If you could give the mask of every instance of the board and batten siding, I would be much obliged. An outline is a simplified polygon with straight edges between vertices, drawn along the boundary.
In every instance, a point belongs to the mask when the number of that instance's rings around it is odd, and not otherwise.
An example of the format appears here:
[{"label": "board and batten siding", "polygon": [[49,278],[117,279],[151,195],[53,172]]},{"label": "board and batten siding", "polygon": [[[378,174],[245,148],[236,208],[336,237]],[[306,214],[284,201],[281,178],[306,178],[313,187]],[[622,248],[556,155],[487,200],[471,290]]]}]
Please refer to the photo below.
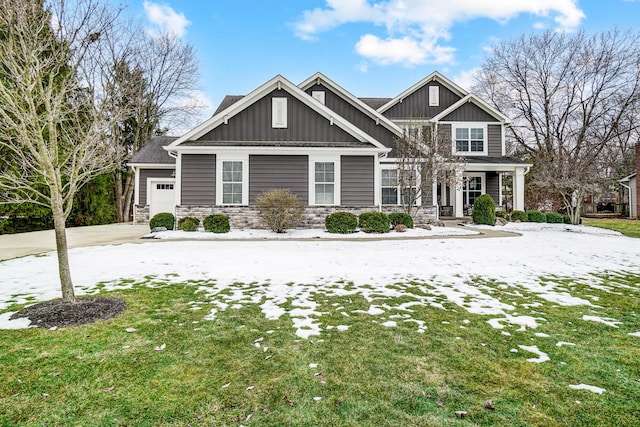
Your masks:
[{"label": "board and batten siding", "polygon": [[373,156],[341,156],[341,205],[346,206],[374,206],[374,201],[375,189],[374,185],[375,167]]},{"label": "board and batten siding", "polygon": [[216,156],[213,154],[183,154],[181,166],[181,205],[215,205],[216,175]]},{"label": "board and batten siding", "polygon": [[446,122],[446,121],[479,122],[498,122],[497,119],[476,105],[472,102],[467,102],[444,117],[440,120]]},{"label": "board and batten siding", "polygon": [[[375,119],[360,110],[342,97],[323,85],[319,85],[315,84],[306,91],[310,96],[313,91],[321,91],[325,93],[325,105],[332,110],[387,147],[395,149],[396,134],[384,126],[376,123]],[[393,152],[388,155],[393,158]]]},{"label": "board and batten siding", "polygon": [[150,178],[174,178],[175,171],[172,169],[145,169],[141,168],[139,175],[139,205],[143,206],[147,205],[148,198],[147,179]]},{"label": "board and batten siding", "polygon": [[[381,114],[390,119],[395,120],[426,119],[435,116],[460,100],[462,98],[444,86],[432,81],[418,89]],[[439,106],[429,106],[429,86],[439,86]]]},{"label": "board and batten siding", "polygon": [[503,155],[502,148],[502,125],[493,125],[489,124],[487,130],[488,152],[488,156],[493,156],[498,157]]},{"label": "board and batten siding", "polygon": [[289,189],[294,194],[306,205],[308,204],[309,161],[307,155],[249,155],[249,204],[254,205],[258,196],[262,193],[269,190],[279,188]]},{"label": "board and batten siding", "polygon": [[[265,96],[232,117],[228,118],[227,124],[222,123],[200,138],[199,141],[272,141],[315,142],[319,141],[326,142],[357,142],[354,137],[336,125],[332,125],[329,120],[321,116],[305,104],[284,90],[276,90]],[[287,128],[272,128],[272,98],[287,98]]]}]

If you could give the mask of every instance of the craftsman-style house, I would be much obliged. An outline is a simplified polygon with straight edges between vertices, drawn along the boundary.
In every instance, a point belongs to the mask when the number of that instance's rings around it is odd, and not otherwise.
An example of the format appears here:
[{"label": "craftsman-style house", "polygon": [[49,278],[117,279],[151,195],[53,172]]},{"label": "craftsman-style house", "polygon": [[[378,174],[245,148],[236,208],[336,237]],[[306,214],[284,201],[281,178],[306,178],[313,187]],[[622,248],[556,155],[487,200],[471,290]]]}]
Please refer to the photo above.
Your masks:
[{"label": "craftsman-style house", "polygon": [[421,206],[415,219],[418,224],[443,216],[461,217],[468,214],[475,198],[484,193],[490,194],[499,206],[502,202],[502,177],[506,174],[512,175],[513,209],[524,209],[524,177],[530,165],[518,159],[505,156],[505,128],[510,120],[487,104],[435,71],[394,98],[358,98],[319,72],[297,86],[279,74],[245,96],[227,96],[212,117],[180,137],[154,137],[129,163],[135,174],[135,221],[144,222],[158,212],[174,212],[177,217],[192,216],[203,217],[213,213],[226,213],[234,227],[258,227],[255,199],[264,191],[275,188],[288,188],[307,205],[308,226],[322,226],[325,216],[334,211],[347,210],[356,213],[373,210],[400,211],[402,199],[397,177],[396,141],[412,126],[430,126],[449,136],[453,154],[461,158],[464,169],[454,184],[431,183],[418,202]]}]

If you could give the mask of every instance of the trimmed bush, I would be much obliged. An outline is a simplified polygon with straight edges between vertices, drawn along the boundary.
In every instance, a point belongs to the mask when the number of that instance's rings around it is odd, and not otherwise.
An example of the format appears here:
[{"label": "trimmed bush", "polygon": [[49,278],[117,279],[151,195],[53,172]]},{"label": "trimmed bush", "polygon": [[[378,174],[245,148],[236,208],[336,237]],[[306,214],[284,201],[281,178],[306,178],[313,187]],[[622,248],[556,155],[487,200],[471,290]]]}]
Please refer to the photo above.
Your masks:
[{"label": "trimmed bush", "polygon": [[329,233],[333,233],[346,234],[355,232],[358,226],[358,218],[355,214],[348,212],[336,212],[329,215],[325,218],[325,227]]},{"label": "trimmed bush", "polygon": [[197,231],[199,224],[200,226],[200,221],[198,218],[194,217],[183,217],[178,220],[177,229],[189,232],[193,232]]},{"label": "trimmed bush", "polygon": [[414,224],[413,219],[409,214],[402,212],[396,212],[388,214],[390,223],[393,228],[400,224],[404,225],[408,228],[414,228]]},{"label": "trimmed bush", "polygon": [[546,219],[546,223],[563,223],[563,217],[561,214],[553,212],[549,212],[545,214]]},{"label": "trimmed bush", "polygon": [[562,215],[564,225],[565,224],[571,224],[572,222],[571,217],[572,216],[564,214],[566,215]]},{"label": "trimmed bush", "polygon": [[390,231],[390,223],[388,215],[384,213],[380,212],[365,212],[359,215],[359,226],[362,231],[366,233],[386,233]]},{"label": "trimmed bush", "polygon": [[159,227],[164,227],[168,230],[174,230],[175,219],[174,215],[168,212],[162,212],[153,216],[149,223],[150,229],[154,230],[152,229]]},{"label": "trimmed bush", "polygon": [[511,221],[529,222],[528,221],[528,216],[526,212],[518,210],[514,210],[511,214]]},{"label": "trimmed bush", "polygon": [[220,214],[213,214],[204,218],[203,223],[204,230],[209,232],[218,233],[226,233],[230,231],[229,219],[226,215]]},{"label": "trimmed bush", "polygon": [[528,210],[527,213],[528,221],[530,222],[539,223],[543,223],[546,221],[545,214],[537,210]]},{"label": "trimmed bush", "polygon": [[488,194],[483,194],[475,199],[472,211],[472,219],[475,224],[495,225],[496,212],[495,203],[492,197]]},{"label": "trimmed bush", "polygon": [[305,211],[304,205],[297,196],[288,189],[274,189],[261,193],[257,199],[257,207],[261,217],[266,226],[276,233],[283,233],[288,229],[294,226],[303,219]]}]

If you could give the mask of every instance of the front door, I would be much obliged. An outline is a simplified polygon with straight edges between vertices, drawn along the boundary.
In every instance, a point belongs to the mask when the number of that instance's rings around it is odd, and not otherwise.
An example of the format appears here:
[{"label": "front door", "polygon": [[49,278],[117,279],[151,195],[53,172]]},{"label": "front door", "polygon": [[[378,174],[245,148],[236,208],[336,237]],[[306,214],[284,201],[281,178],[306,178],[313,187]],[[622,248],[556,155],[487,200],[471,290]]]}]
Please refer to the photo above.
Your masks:
[{"label": "front door", "polygon": [[174,190],[175,180],[171,179],[165,179],[161,180],[149,180],[149,187],[150,189],[149,194],[150,218],[153,218],[154,215],[161,212],[167,212],[174,213],[175,203],[175,192]]}]

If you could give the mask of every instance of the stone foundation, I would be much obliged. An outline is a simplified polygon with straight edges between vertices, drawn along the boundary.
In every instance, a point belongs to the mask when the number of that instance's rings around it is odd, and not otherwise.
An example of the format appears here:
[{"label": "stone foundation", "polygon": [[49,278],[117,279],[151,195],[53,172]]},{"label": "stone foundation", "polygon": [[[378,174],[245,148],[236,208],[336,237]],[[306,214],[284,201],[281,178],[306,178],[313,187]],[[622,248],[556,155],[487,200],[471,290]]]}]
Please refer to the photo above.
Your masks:
[{"label": "stone foundation", "polygon": [[[196,217],[202,222],[206,216],[214,214],[223,214],[229,217],[230,226],[234,229],[243,229],[247,228],[260,229],[266,228],[262,222],[257,209],[253,207],[241,206],[229,206],[223,207],[207,205],[182,205],[176,207],[176,219],[188,216]],[[376,211],[380,210],[377,206],[358,207],[342,206],[308,206],[306,210],[306,217],[296,228],[300,229],[317,228],[324,228],[325,219],[330,213],[345,211],[358,215],[364,212]],[[437,219],[435,207],[424,207],[412,215],[416,226],[425,225]],[[134,212],[136,224],[149,223],[149,206],[136,206]],[[402,212],[402,208],[398,206],[383,206],[381,211],[387,213]]]}]

